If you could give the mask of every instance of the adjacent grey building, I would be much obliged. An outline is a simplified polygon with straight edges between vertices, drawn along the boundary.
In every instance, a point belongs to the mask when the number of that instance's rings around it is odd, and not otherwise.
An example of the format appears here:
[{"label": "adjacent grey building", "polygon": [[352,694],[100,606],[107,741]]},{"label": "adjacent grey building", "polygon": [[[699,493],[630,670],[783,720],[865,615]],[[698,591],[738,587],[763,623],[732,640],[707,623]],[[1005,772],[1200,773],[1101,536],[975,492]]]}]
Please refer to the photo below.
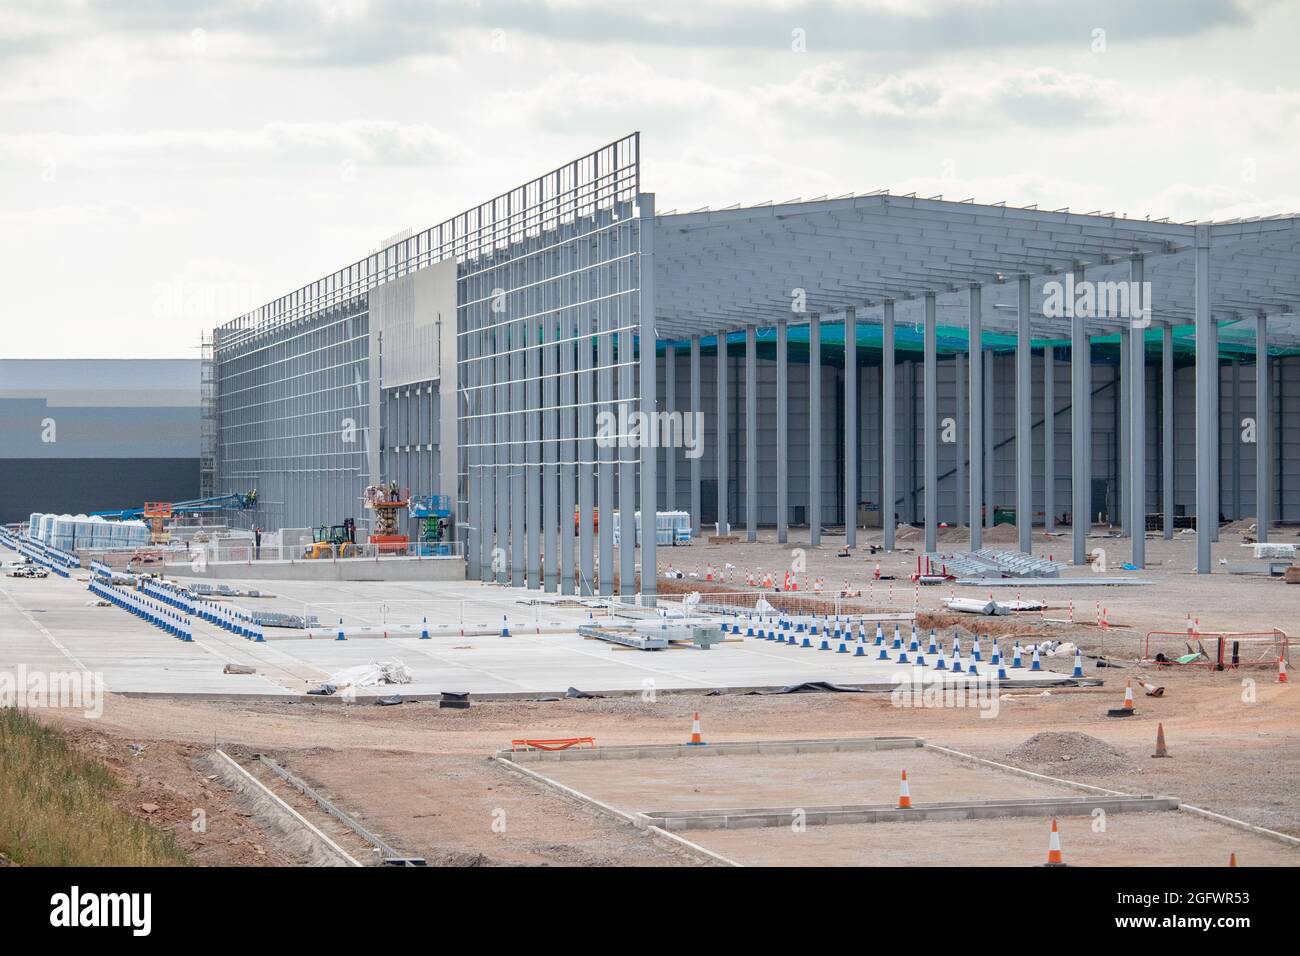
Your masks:
[{"label": "adjacent grey building", "polygon": [[133,360],[0,360],[0,523],[23,521],[33,512],[83,513],[140,506],[146,500],[170,501],[192,499],[199,494],[200,420],[200,363],[198,359]]}]

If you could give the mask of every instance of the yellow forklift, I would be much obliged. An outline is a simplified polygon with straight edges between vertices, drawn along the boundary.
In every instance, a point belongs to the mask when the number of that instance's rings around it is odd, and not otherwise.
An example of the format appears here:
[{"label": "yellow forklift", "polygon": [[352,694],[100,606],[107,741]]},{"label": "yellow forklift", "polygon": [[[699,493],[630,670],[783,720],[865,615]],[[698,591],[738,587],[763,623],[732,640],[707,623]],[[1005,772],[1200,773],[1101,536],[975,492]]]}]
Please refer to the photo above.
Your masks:
[{"label": "yellow forklift", "polygon": [[330,526],[323,525],[312,530],[312,543],[305,549],[303,557],[307,559],[314,559],[355,556],[356,552],[354,519],[348,517],[341,524]]}]

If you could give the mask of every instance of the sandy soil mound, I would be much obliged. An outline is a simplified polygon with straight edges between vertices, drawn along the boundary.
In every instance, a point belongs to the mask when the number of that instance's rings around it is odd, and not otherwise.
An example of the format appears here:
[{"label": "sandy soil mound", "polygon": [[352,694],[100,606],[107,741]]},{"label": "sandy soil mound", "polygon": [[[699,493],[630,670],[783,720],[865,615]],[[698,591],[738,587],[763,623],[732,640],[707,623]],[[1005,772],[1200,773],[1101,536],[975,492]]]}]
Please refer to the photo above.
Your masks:
[{"label": "sandy soil mound", "polygon": [[1078,732],[1043,732],[1035,735],[1007,753],[1007,757],[1017,766],[1049,774],[1067,776],[1071,774],[1095,776],[1135,772],[1137,768],[1127,755],[1098,738]]}]

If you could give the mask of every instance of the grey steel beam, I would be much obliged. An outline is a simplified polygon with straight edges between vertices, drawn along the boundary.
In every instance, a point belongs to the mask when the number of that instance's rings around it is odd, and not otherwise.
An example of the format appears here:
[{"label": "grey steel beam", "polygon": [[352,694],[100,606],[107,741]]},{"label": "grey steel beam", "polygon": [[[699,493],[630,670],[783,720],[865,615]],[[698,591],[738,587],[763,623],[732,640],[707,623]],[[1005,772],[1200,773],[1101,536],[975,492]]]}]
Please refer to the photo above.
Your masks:
[{"label": "grey steel beam", "polygon": [[511,323],[510,357],[509,416],[511,437],[510,442],[510,519],[511,533],[510,582],[512,587],[525,587],[528,566],[526,527],[526,514],[527,504],[525,475],[526,429],[525,357],[524,352],[526,345],[525,320],[517,319]]},{"label": "grey steel beam", "polygon": [[844,483],[844,522],[847,547],[854,547],[856,543],[856,517],[858,457],[856,315],[854,308],[850,307],[845,310],[844,333]]},{"label": "grey steel beam", "polygon": [[[1075,314],[1074,303],[1067,303],[1071,318],[1071,380],[1072,400],[1071,421],[1072,451],[1072,524],[1073,562],[1077,567],[1086,565],[1091,486],[1089,449],[1091,438],[1091,419],[1088,396],[1091,386],[1090,363],[1090,344],[1088,339],[1085,318]],[[1076,288],[1083,275],[1083,268],[1076,268]]]},{"label": "grey steel beam", "polygon": [[926,293],[924,297],[924,382],[923,386],[924,426],[924,477],[924,540],[927,553],[937,551],[938,420],[937,377],[937,332],[936,297],[934,293]]},{"label": "grey steel beam", "polygon": [[1030,298],[1031,282],[1029,275],[1019,276],[1017,295],[1017,343],[1015,361],[1016,391],[1016,505],[1019,551],[1032,554],[1033,500],[1032,473],[1033,454],[1032,433],[1032,355]]},{"label": "grey steel beam", "polygon": [[575,329],[574,316],[570,310],[562,309],[559,313],[560,328],[559,341],[559,433],[561,441],[559,459],[562,463],[559,470],[559,522],[560,594],[571,595],[575,589],[575,532],[577,461],[575,442],[576,393],[575,368]]},{"label": "grey steel beam", "polygon": [[1222,464],[1221,451],[1221,431],[1222,417],[1220,356],[1218,322],[1212,318],[1209,327],[1209,340],[1211,344],[1212,372],[1209,377],[1212,394],[1211,401],[1212,426],[1210,436],[1210,457],[1214,464],[1210,477],[1212,511],[1210,528],[1212,542],[1217,543],[1219,539],[1219,517],[1222,512],[1221,479]]},{"label": "grey steel beam", "polygon": [[[558,334],[557,317],[549,312],[542,322],[544,338],[540,345],[542,349],[542,429],[543,437],[541,479],[542,501],[542,516],[543,586],[548,593],[555,593],[558,588],[558,531],[559,527],[558,480]],[[548,286],[547,299],[552,294]]]},{"label": "grey steel beam", "polygon": [[993,528],[995,518],[994,495],[994,469],[996,454],[996,438],[994,426],[995,370],[995,351],[991,348],[983,352],[983,433],[984,442],[983,457],[983,483],[984,493],[983,526],[986,530]]},{"label": "grey steel beam", "polygon": [[1255,419],[1256,463],[1256,540],[1261,543],[1267,543],[1272,509],[1271,468],[1270,458],[1271,444],[1271,380],[1268,354],[1267,317],[1261,313],[1256,318],[1255,360],[1256,364],[1256,400]]},{"label": "grey steel beam", "polygon": [[594,402],[595,374],[593,370],[593,336],[595,332],[595,305],[589,303],[581,305],[577,318],[577,333],[578,445],[579,559],[579,591],[582,596],[592,596],[596,591],[594,522],[595,514],[595,473],[597,453],[594,438]]},{"label": "grey steel beam", "polygon": [[882,333],[882,368],[881,383],[882,399],[881,492],[881,520],[883,535],[883,545],[886,551],[894,550],[897,521],[896,512],[897,491],[896,486],[897,467],[896,456],[896,388],[895,301],[887,298],[883,304]]},{"label": "grey steel beam", "polygon": [[[618,464],[619,561],[618,594],[626,599],[636,595],[636,493],[638,468],[641,458],[641,449],[631,438],[626,427],[619,425],[620,436],[617,446]],[[620,303],[614,314],[619,326],[623,328],[617,339],[619,408],[621,421],[630,423],[632,414],[639,410],[635,385],[634,336],[623,313],[624,304]],[[654,515],[643,515],[643,520],[649,517],[648,535],[654,534]]]},{"label": "grey steel beam", "polygon": [[1164,539],[1172,540],[1174,536],[1175,452],[1175,436],[1174,419],[1175,415],[1173,325],[1167,322],[1162,327],[1162,372],[1161,377],[1162,399],[1161,438],[1162,446],[1162,480],[1161,505]]},{"label": "grey steel beam", "polygon": [[511,523],[510,448],[511,426],[508,411],[511,407],[509,392],[511,375],[509,350],[513,339],[508,325],[502,324],[495,331],[496,370],[495,431],[496,453],[495,473],[496,495],[496,545],[498,549],[494,556],[497,583],[503,585],[510,584],[510,533]]},{"label": "grey steel beam", "polygon": [[478,379],[480,386],[476,393],[479,401],[479,442],[478,458],[480,477],[479,537],[480,557],[479,578],[482,583],[493,581],[496,543],[495,539],[496,485],[493,464],[495,459],[494,398],[495,389],[491,384],[495,374],[491,330],[478,333],[477,355]]},{"label": "grey steel beam", "polygon": [[820,542],[822,513],[821,460],[822,447],[821,424],[821,351],[820,314],[812,313],[809,317],[809,497],[808,518],[810,530],[810,544],[816,547]]},{"label": "grey steel beam", "polygon": [[[600,596],[612,596],[614,592],[615,563],[613,536],[615,503],[615,444],[606,440],[597,442],[597,501],[598,585]],[[607,415],[615,411],[614,348],[614,323],[610,317],[611,305],[603,301],[596,308],[600,317],[597,344],[597,398],[599,414]]]},{"label": "grey steel beam", "polygon": [[[699,434],[693,434],[693,443],[702,450],[704,439],[701,381],[701,336],[693,335],[690,341],[690,370],[689,381],[692,430],[699,426]],[[702,532],[701,497],[702,469],[702,454],[698,454],[690,460],[690,507],[693,533],[692,538],[698,540]]]},{"label": "grey steel beam", "polygon": [[1196,226],[1195,265],[1196,419],[1196,512],[1197,534],[1197,574],[1209,574],[1212,569],[1212,527],[1217,525],[1217,506],[1213,476],[1218,467],[1213,435],[1218,426],[1215,416],[1216,407],[1212,378],[1217,376],[1217,357],[1214,344],[1210,273],[1210,235],[1208,226]]},{"label": "grey steel beam", "polygon": [[[641,256],[639,267],[640,296],[639,327],[641,409],[647,422],[655,420],[657,397],[657,342],[654,277],[655,215],[654,195],[646,194],[639,197],[639,229]],[[656,470],[657,460],[657,441],[643,441],[641,456],[641,507],[643,534],[641,549],[641,591],[643,603],[655,604],[657,592],[657,530],[658,486]]]},{"label": "grey steel beam", "polygon": [[[1125,376],[1128,380],[1130,422],[1128,431],[1129,435],[1131,485],[1128,496],[1130,515],[1128,522],[1131,536],[1131,561],[1139,570],[1145,566],[1146,502],[1146,361],[1145,336],[1149,323],[1133,318],[1129,328],[1131,368],[1125,370]],[[1142,289],[1144,280],[1144,261],[1140,256],[1131,259],[1131,288]]]},{"label": "grey steel beam", "polygon": [[717,486],[718,533],[722,535],[729,534],[728,496],[730,444],[729,440],[728,405],[729,390],[728,385],[728,351],[727,332],[721,331],[716,334],[717,352],[716,413],[717,425],[717,455],[716,462]]},{"label": "grey steel beam", "polygon": [[[1120,358],[1116,371],[1115,407],[1118,436],[1118,446],[1112,474],[1116,490],[1116,509],[1119,516],[1122,536],[1130,533],[1129,492],[1127,477],[1123,470],[1131,456],[1130,435],[1130,412],[1131,402],[1130,391],[1131,345],[1129,337],[1121,331],[1119,346]],[[1112,516],[1110,523],[1114,525],[1115,521]]]},{"label": "grey steel beam", "polygon": [[954,422],[956,434],[955,448],[956,456],[955,479],[954,484],[958,526],[967,522],[968,484],[966,475],[967,457],[967,427],[966,423],[967,395],[967,358],[965,352],[957,352],[954,357],[955,393],[955,407]]},{"label": "grey steel beam", "polygon": [[[458,378],[463,383],[465,414],[463,451],[467,478],[467,498],[466,519],[469,526],[466,542],[466,579],[479,579],[481,575],[480,550],[482,492],[480,483],[479,454],[481,435],[480,404],[477,399],[479,378],[477,358],[478,332],[471,327],[466,330],[463,347],[464,363],[458,367]],[[467,312],[464,321],[467,325],[473,321],[472,312]]]},{"label": "grey steel beam", "polygon": [[967,351],[969,359],[969,437],[968,446],[970,451],[968,516],[969,520],[970,550],[982,549],[983,511],[986,448],[984,394],[985,389],[984,374],[985,370],[982,343],[982,289],[973,285],[968,291],[968,320],[969,330]]},{"label": "grey steel beam", "polygon": [[[776,448],[777,464],[777,542],[783,544],[788,542],[788,493],[789,477],[788,454],[788,329],[786,320],[782,319],[777,322],[776,386],[777,390]],[[755,391],[750,413],[752,418],[757,404]]]},{"label": "grey steel beam", "polygon": [[[676,348],[672,343],[665,346],[665,364],[664,368],[665,390],[664,409],[670,415],[677,413],[676,368]],[[669,443],[665,449],[665,511],[676,511],[676,493],[677,459],[678,455],[675,443]]]},{"label": "grey steel beam", "polygon": [[758,508],[757,421],[757,361],[756,328],[749,324],[745,329],[745,482],[746,540],[754,543],[757,539]]},{"label": "grey steel beam", "polygon": [[1233,436],[1231,444],[1232,449],[1231,462],[1231,484],[1230,499],[1232,508],[1231,519],[1235,521],[1242,517],[1242,443],[1239,430],[1242,422],[1241,409],[1241,363],[1239,357],[1235,356],[1231,360],[1231,413],[1229,434]]},{"label": "grey steel beam", "polygon": [[[535,315],[524,322],[525,336],[524,361],[527,379],[524,387],[526,404],[525,427],[527,444],[525,448],[526,464],[525,474],[526,500],[525,535],[526,545],[526,584],[529,589],[541,589],[541,528],[543,512],[541,498],[541,395],[539,338],[540,318]],[[536,291],[529,296],[530,304],[535,305]]]},{"label": "grey steel beam", "polygon": [[1055,531],[1055,485],[1056,481],[1055,468],[1055,350],[1050,344],[1043,349],[1044,419],[1043,446],[1044,450],[1044,529],[1047,533]]}]

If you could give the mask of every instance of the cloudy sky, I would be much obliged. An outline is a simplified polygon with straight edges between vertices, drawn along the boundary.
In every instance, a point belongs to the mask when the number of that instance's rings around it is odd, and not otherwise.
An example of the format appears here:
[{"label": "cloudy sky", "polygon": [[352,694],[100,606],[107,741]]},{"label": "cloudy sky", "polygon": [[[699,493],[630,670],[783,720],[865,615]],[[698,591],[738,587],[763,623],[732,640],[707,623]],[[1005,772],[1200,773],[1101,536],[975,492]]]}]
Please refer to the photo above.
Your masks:
[{"label": "cloudy sky", "polygon": [[876,190],[1192,220],[1300,212],[1300,84],[1294,45],[1300,34],[1300,3],[1280,0],[640,0],[0,0],[0,269],[7,295],[0,307],[0,357],[195,357],[200,331],[357,259],[405,227],[424,228],[635,129],[643,133],[643,183],[664,211]]}]

